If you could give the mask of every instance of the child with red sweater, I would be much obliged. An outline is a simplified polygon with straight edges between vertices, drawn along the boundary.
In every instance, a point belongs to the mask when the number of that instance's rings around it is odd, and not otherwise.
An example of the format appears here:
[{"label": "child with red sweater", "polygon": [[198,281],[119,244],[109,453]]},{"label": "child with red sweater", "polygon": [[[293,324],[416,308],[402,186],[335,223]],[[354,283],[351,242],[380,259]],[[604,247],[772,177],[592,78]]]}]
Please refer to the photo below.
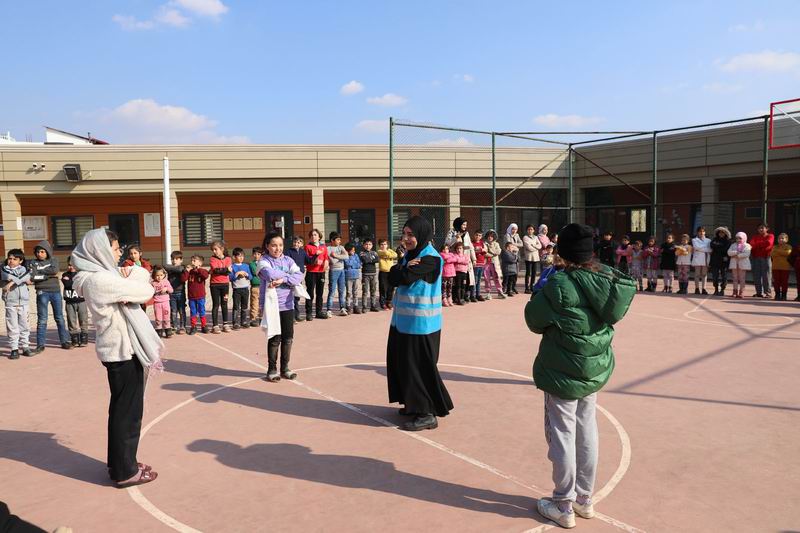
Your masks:
[{"label": "child with red sweater", "polygon": [[767,298],[771,297],[771,255],[774,245],[774,235],[769,233],[769,228],[764,224],[760,224],[757,229],[758,233],[750,239],[751,253],[750,258],[752,269],[752,276],[754,281],[756,292],[755,297],[762,297]]},{"label": "child with red sweater", "polygon": [[456,275],[455,268],[456,259],[455,254],[451,253],[447,244],[444,244],[441,249],[440,252],[443,262],[442,285],[442,305],[448,307],[453,305],[453,290],[455,275]]},{"label": "child with red sweater", "polygon": [[[212,298],[212,333],[218,334],[222,331],[230,333],[231,329],[228,318],[228,305],[230,285],[230,280],[229,276],[232,271],[232,260],[223,241],[215,241],[211,243],[212,256],[210,259],[210,290]],[[218,310],[221,310],[221,326],[218,320]]]},{"label": "child with red sweater", "polygon": [[157,265],[152,272],[152,279],[151,283],[154,290],[153,304],[156,328],[159,337],[164,337],[168,338],[172,336],[170,320],[170,294],[174,292],[172,286],[167,277],[167,273],[164,267]]},{"label": "child with red sweater", "polygon": [[[329,260],[327,247],[322,240],[322,235],[319,230],[313,229],[309,234],[309,241],[305,247],[305,251],[308,257],[309,262],[306,267],[306,287],[310,298],[306,299],[305,303],[306,311],[306,320],[310,322],[313,318],[313,309],[316,307],[316,318],[323,319],[328,319],[327,314],[323,312],[323,295],[325,279],[325,272],[327,264]],[[316,306],[314,305],[316,299]]]},{"label": "child with red sweater", "polygon": [[477,301],[485,301],[485,299],[480,293],[480,285],[486,265],[486,251],[482,237],[482,233],[479,231],[475,231],[472,236],[473,242],[473,249],[475,260],[473,267],[475,280],[474,291],[474,296]]},{"label": "child with red sweater", "polygon": [[197,332],[197,320],[200,318],[202,333],[208,333],[206,318],[206,292],[205,283],[209,276],[209,272],[203,267],[204,257],[194,254],[191,258],[191,264],[188,270],[188,279],[187,292],[189,301],[191,329],[188,334],[192,335]]}]

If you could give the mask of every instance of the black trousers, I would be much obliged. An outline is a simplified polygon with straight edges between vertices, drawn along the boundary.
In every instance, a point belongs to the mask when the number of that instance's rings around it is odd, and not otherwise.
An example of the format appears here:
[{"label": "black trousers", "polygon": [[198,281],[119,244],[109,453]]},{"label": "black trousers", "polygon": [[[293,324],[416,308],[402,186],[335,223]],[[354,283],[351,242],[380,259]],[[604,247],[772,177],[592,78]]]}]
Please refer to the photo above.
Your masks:
[{"label": "black trousers", "polygon": [[228,309],[229,289],[230,285],[228,283],[210,284],[210,290],[212,298],[212,326],[216,326],[219,325],[218,318],[218,309],[219,311],[221,308],[222,326],[229,322]]},{"label": "black trousers", "polygon": [[468,272],[456,272],[453,288],[453,301],[457,303],[465,300],[468,296],[469,278]]},{"label": "black trousers", "polygon": [[0,532],[7,533],[47,533],[46,531],[30,523],[11,513],[8,507],[4,502],[0,501]]},{"label": "black trousers", "polygon": [[135,354],[131,360],[120,362],[103,362],[106,369],[111,395],[109,406],[107,464],[111,479],[115,481],[123,481],[132,477],[138,471],[137,454],[143,413],[144,375],[143,368]]},{"label": "black trousers", "polygon": [[536,282],[536,262],[532,261],[525,261],[525,269],[526,267],[525,276],[525,290],[531,290]]},{"label": "black trousers", "polygon": [[504,275],[504,280],[505,292],[508,294],[516,290],[517,277],[517,273],[508,273]]},{"label": "black trousers", "polygon": [[321,315],[323,307],[323,296],[325,280],[325,272],[314,272],[306,271],[306,288],[310,298],[305,301],[306,317],[312,316],[312,312],[316,306],[316,313]]},{"label": "black trousers", "polygon": [[382,305],[391,304],[395,288],[389,283],[389,272],[379,272],[379,288],[380,304]]},{"label": "black trousers", "polygon": [[727,282],[727,265],[723,265],[710,267],[710,271],[715,288],[719,286],[723,290],[725,289]]},{"label": "black trousers", "polygon": [[232,321],[234,325],[243,325],[249,323],[249,305],[250,288],[233,288],[233,312]]}]

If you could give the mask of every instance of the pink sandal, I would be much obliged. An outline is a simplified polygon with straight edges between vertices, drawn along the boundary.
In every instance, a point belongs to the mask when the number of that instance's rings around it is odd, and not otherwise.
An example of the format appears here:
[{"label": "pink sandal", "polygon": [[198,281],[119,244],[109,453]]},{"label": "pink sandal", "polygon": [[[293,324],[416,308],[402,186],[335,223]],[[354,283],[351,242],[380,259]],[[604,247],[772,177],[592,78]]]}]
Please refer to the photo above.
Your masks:
[{"label": "pink sandal", "polygon": [[140,475],[135,481],[117,482],[115,484],[116,487],[122,489],[140,485],[148,483],[153,481],[158,478],[158,473],[148,469],[139,469]]}]

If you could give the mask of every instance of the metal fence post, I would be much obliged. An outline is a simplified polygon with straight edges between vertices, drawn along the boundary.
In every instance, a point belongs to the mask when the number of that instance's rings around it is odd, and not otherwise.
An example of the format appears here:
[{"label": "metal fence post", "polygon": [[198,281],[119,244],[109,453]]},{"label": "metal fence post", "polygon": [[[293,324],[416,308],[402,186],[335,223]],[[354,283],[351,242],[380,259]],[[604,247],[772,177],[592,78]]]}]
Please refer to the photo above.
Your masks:
[{"label": "metal fence post", "polygon": [[393,117],[389,117],[389,218],[388,237],[391,248],[393,245],[394,207],[394,175],[393,142],[394,142],[393,135],[394,122]]},{"label": "metal fence post", "polygon": [[568,216],[568,223],[574,223],[574,195],[573,172],[573,151],[572,144],[569,144],[568,151],[568,162],[568,205],[569,209]]},{"label": "metal fence post", "polygon": [[658,214],[657,216],[658,204],[657,179],[657,138],[658,132],[654,131],[652,135],[652,150],[653,154],[652,173],[652,185],[651,200],[652,198],[651,214],[652,222],[651,226],[652,230],[651,233],[658,241],[657,228]]},{"label": "metal fence post", "polygon": [[497,198],[496,175],[496,141],[495,132],[491,132],[492,178],[492,212],[493,222],[492,229],[497,230]]},{"label": "metal fence post", "polygon": [[764,122],[764,132],[763,155],[762,182],[762,220],[763,224],[768,225],[768,200],[767,202],[768,194],[768,166],[769,144],[769,117],[765,117]]}]

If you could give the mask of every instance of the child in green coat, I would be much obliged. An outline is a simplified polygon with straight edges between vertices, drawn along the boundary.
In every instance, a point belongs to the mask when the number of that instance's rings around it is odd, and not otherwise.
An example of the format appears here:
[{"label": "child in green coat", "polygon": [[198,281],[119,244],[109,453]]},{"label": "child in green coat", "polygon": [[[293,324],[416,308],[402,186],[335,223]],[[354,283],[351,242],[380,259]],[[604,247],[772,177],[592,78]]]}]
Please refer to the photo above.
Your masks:
[{"label": "child in green coat", "polygon": [[552,463],[555,487],[552,499],[541,498],[536,506],[540,514],[566,528],[575,527],[575,513],[584,518],[593,518],[594,512],[591,497],[594,489],[598,452],[598,439],[596,419],[596,394],[608,381],[614,368],[614,356],[611,346],[614,330],[613,325],[624,317],[636,292],[636,285],[632,278],[592,260],[592,229],[586,225],[570,224],[559,232],[556,251],[564,265],[563,271],[552,274],[544,286],[526,305],[525,318],[530,331],[543,335],[533,369],[534,383],[545,393],[545,434],[549,448],[548,457]]}]

